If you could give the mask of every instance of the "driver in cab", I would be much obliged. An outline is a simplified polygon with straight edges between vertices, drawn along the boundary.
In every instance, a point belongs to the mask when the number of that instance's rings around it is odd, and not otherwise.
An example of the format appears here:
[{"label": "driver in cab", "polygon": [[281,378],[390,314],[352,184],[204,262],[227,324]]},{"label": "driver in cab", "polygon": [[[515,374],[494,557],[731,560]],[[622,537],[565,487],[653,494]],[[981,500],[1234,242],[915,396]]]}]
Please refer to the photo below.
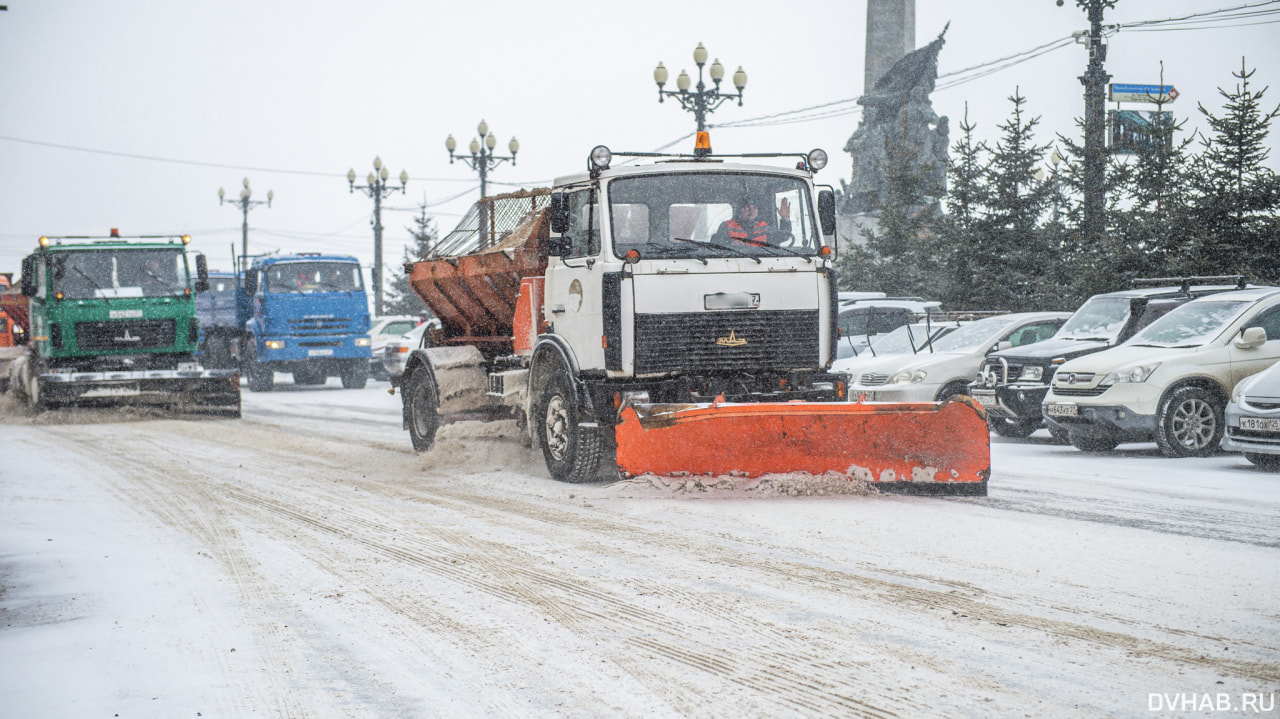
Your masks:
[{"label": "driver in cab", "polygon": [[736,202],[734,217],[722,223],[711,239],[712,243],[723,244],[733,243],[741,246],[764,247],[769,245],[768,236],[769,232],[779,230],[785,233],[791,230],[789,201],[785,198],[781,200],[777,213],[779,220],[779,227],[774,227],[767,221],[761,218],[756,200],[749,196],[741,198]]}]

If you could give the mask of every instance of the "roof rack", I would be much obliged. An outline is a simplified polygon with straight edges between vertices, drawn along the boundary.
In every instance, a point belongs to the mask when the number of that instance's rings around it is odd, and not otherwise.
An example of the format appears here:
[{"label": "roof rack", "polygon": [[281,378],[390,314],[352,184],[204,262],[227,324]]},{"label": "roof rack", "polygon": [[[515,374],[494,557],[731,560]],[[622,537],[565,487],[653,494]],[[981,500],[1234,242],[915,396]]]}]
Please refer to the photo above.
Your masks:
[{"label": "roof rack", "polygon": [[1132,281],[1134,286],[1178,285],[1180,291],[1184,293],[1188,292],[1193,284],[1201,285],[1210,284],[1234,284],[1237,289],[1245,289],[1248,283],[1244,275],[1221,275],[1217,276],[1199,276],[1164,278],[1136,278]]}]

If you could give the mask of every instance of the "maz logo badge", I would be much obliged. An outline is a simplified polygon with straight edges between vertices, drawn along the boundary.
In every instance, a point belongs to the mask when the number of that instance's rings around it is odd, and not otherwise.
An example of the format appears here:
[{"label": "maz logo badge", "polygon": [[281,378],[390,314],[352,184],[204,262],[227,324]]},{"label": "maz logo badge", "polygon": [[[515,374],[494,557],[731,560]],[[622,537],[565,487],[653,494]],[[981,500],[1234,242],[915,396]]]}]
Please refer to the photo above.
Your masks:
[{"label": "maz logo badge", "polygon": [[726,337],[721,337],[717,338],[716,342],[717,346],[730,347],[745,345],[749,342],[745,339],[737,338],[734,330],[731,330],[730,335]]},{"label": "maz logo badge", "polygon": [[128,329],[125,329],[124,335],[119,337],[114,338],[114,342],[124,342],[131,343],[140,341],[142,337],[135,336],[130,333]]}]

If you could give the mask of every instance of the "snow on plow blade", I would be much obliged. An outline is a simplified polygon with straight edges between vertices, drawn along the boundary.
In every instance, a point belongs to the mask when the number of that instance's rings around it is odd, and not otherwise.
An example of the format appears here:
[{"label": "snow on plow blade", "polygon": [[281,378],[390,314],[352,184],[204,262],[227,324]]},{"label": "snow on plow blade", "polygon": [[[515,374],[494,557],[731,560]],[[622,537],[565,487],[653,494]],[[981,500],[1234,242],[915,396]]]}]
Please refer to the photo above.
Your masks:
[{"label": "snow on plow blade", "polygon": [[966,396],[941,403],[781,403],[641,404],[624,406],[616,429],[618,469],[626,477],[650,474],[674,476],[710,474],[752,477],[797,472],[816,474],[835,472],[866,483],[882,491],[916,494],[985,495],[990,468],[989,430],[983,410]]}]

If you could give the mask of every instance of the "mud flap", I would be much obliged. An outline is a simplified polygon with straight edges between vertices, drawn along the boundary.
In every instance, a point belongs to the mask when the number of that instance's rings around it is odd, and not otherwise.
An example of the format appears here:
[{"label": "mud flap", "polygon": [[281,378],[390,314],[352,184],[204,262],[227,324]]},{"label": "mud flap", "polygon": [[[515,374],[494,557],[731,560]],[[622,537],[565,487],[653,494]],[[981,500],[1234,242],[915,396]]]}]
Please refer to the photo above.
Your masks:
[{"label": "mud flap", "polygon": [[990,439],[984,410],[968,397],[959,397],[940,403],[777,403],[646,404],[624,405],[616,431],[618,468],[621,476],[658,475],[730,475],[750,477],[797,472],[816,474],[835,472],[885,491],[899,493],[985,495],[990,468]]}]

